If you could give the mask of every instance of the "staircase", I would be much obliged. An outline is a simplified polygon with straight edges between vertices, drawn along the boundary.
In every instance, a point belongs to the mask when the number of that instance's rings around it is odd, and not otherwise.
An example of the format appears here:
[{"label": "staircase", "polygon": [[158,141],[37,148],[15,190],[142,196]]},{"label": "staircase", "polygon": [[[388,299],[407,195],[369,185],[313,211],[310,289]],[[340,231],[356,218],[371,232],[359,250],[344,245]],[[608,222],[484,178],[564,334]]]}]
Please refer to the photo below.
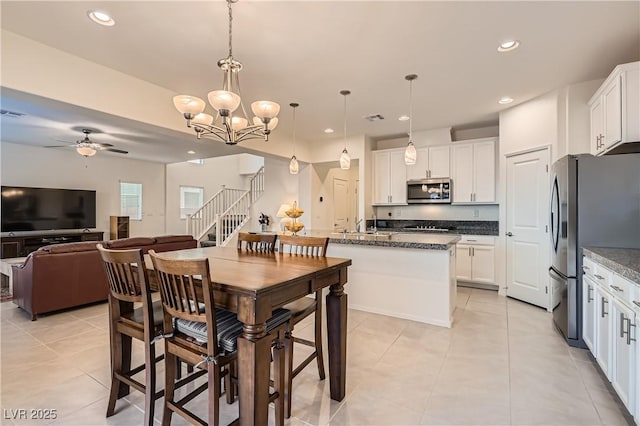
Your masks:
[{"label": "staircase", "polygon": [[264,191],[264,167],[261,167],[250,180],[249,190],[224,188],[219,191],[198,210],[187,218],[187,232],[200,242],[200,246],[225,246],[240,230],[250,219],[251,207]]}]

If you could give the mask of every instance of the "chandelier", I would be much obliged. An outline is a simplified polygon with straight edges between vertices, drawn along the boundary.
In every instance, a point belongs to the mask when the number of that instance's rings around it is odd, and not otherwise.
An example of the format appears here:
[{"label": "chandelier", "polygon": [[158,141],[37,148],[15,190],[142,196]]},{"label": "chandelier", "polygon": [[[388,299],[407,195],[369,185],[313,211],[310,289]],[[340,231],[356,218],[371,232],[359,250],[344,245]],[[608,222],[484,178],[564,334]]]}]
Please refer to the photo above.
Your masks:
[{"label": "chandelier", "polygon": [[[243,67],[242,63],[234,59],[232,55],[232,4],[239,0],[227,0],[229,29],[228,34],[228,57],[217,62],[218,67],[223,71],[223,86],[221,90],[215,90],[208,93],[208,101],[217,112],[216,118],[203,112],[206,105],[204,101],[198,97],[187,95],[178,95],[173,98],[174,105],[187,121],[187,127],[193,128],[198,139],[205,137],[219,140],[231,146],[248,139],[264,138],[267,142],[270,132],[278,125],[279,104],[269,101],[256,101],[251,104],[251,108],[254,115],[251,126],[249,124],[248,117],[240,95],[240,88],[238,76]],[[240,107],[239,113],[233,113]]]}]

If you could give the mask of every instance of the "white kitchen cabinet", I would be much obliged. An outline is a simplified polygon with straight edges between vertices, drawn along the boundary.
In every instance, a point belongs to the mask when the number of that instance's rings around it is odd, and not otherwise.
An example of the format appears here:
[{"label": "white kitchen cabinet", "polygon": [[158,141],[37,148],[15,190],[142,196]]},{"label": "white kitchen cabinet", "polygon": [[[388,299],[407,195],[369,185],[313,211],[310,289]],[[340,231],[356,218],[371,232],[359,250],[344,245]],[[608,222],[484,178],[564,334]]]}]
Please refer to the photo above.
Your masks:
[{"label": "white kitchen cabinet", "polygon": [[583,308],[583,338],[586,345],[592,352],[596,352],[596,330],[595,326],[596,320],[596,298],[595,294],[596,288],[596,284],[589,278],[585,276],[583,280],[583,287],[582,292],[583,302],[582,300]]},{"label": "white kitchen cabinet", "polygon": [[452,189],[453,194],[452,203],[475,204],[495,203],[495,169],[496,165],[495,158],[495,138],[488,138],[469,143],[454,143],[451,148],[451,167]]},{"label": "white kitchen cabinet", "polygon": [[617,66],[589,101],[591,122],[590,129],[590,136],[591,154],[600,155],[627,142],[634,142],[640,140],[640,61]]},{"label": "white kitchen cabinet", "polygon": [[612,302],[613,344],[613,372],[611,380],[613,386],[621,400],[630,412],[634,412],[635,368],[636,342],[634,341],[636,333],[632,328],[636,321],[634,311],[617,298],[613,298]]},{"label": "white kitchen cabinet", "polygon": [[456,258],[456,277],[458,281],[486,284],[495,284],[495,242],[494,237],[478,236],[463,236],[460,242],[456,245],[457,249]]},{"label": "white kitchen cabinet", "polygon": [[611,333],[612,324],[611,319],[611,296],[602,286],[596,285],[594,289],[594,299],[596,311],[594,332],[595,348],[590,348],[602,370],[605,376],[610,379],[611,377],[611,354],[612,350]]},{"label": "white kitchen cabinet", "polygon": [[438,146],[421,147],[416,149],[417,153],[417,157],[416,164],[411,166],[406,166],[407,174],[407,180],[415,179],[438,178],[446,178],[450,177],[450,145]]},{"label": "white kitchen cabinet", "polygon": [[393,150],[387,150],[375,151],[372,153],[373,159],[373,205],[407,205],[406,166],[404,162],[404,149],[395,149]]}]

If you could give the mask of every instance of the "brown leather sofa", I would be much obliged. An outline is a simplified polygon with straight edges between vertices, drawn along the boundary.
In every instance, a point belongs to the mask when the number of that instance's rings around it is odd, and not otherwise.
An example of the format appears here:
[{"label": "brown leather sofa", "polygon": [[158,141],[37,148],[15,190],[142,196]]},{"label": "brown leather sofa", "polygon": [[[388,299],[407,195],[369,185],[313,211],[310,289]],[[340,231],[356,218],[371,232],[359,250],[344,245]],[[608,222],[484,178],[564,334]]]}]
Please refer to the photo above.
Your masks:
[{"label": "brown leather sofa", "polygon": [[[107,299],[109,291],[108,283],[100,255],[96,247],[97,241],[48,245],[28,255],[23,264],[13,265],[13,302],[32,315],[34,321],[38,314],[82,305]],[[197,247],[197,242],[191,235],[174,235],[151,238],[139,237],[100,242],[108,249],[124,249],[141,248],[145,254],[150,248],[158,252],[192,248]]]}]

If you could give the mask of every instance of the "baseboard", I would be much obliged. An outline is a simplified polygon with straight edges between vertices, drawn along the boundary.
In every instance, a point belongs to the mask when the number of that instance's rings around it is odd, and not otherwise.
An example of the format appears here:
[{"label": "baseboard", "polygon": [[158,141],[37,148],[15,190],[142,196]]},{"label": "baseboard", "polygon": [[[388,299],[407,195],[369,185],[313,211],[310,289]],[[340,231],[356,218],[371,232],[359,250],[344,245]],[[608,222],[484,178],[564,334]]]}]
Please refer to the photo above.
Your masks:
[{"label": "baseboard", "polygon": [[460,287],[475,288],[480,289],[498,291],[500,287],[496,284],[492,284],[476,283],[471,282],[457,281],[457,286]]}]

